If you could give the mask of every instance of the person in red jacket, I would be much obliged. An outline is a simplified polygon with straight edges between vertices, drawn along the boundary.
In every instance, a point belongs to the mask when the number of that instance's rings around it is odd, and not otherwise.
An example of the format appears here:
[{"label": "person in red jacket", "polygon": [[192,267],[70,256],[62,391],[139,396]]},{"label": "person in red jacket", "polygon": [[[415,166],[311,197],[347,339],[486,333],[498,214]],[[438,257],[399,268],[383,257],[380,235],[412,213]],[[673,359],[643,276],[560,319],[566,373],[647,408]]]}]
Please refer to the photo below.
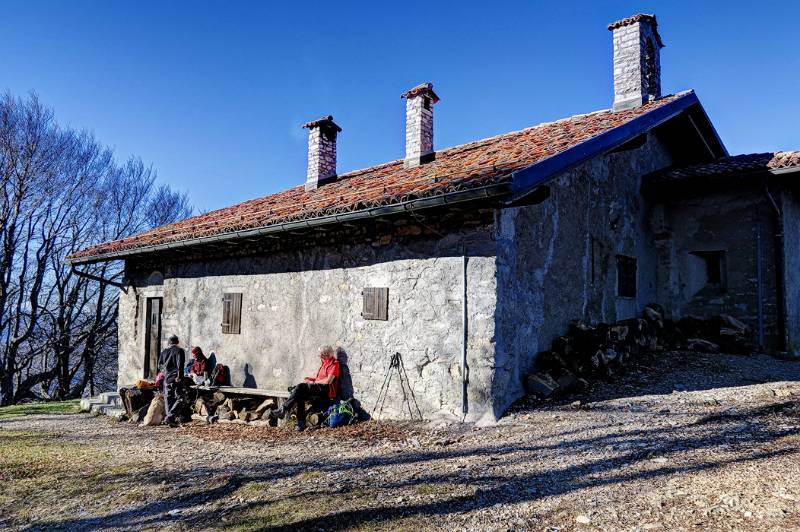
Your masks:
[{"label": "person in red jacket", "polygon": [[294,430],[301,431],[305,429],[305,401],[314,398],[325,398],[332,401],[337,397],[340,373],[340,363],[336,357],[333,347],[327,345],[320,348],[320,355],[321,364],[315,377],[306,377],[303,382],[298,384],[293,388],[289,397],[280,408],[270,412],[269,417],[282,419],[296,405],[297,424]]}]

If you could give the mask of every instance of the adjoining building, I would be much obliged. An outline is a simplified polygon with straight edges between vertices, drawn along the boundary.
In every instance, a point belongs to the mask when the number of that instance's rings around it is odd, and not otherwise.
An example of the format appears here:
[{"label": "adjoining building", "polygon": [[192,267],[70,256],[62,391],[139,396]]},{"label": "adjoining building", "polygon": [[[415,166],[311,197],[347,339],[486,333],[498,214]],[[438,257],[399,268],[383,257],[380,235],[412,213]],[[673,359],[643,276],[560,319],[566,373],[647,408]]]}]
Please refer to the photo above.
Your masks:
[{"label": "adjoining building", "polygon": [[[728,312],[751,326],[765,347],[800,352],[800,306],[796,262],[800,260],[799,152],[729,156],[694,91],[662,95],[660,69],[661,40],[655,16],[642,14],[612,23],[614,59],[614,101],[611,109],[580,115],[451,148],[434,149],[434,108],[440,99],[429,82],[406,91],[406,157],[370,168],[338,174],[335,146],[342,130],[330,115],[308,123],[308,169],[304,185],[81,251],[67,259],[75,266],[124,259],[126,275],[119,302],[119,385],[154,374],[156,355],[168,334],[178,334],[187,345],[200,345],[230,367],[234,385],[284,389],[315,369],[315,347],[334,342],[343,349],[348,374],[344,383],[369,411],[378,395],[392,354],[401,353],[416,400],[425,417],[492,421],[524,393],[522,383],[538,354],[575,319],[610,322],[640,315],[646,303],[660,303],[673,318]],[[400,391],[389,394],[384,416],[403,416]]]}]

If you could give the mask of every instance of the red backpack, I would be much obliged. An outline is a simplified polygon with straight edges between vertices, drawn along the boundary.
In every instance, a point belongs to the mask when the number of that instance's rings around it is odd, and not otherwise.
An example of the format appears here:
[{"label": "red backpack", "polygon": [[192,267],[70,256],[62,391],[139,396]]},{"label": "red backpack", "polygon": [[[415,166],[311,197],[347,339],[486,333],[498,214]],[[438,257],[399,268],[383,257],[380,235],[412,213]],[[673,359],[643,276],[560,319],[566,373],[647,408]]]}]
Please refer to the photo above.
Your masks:
[{"label": "red backpack", "polygon": [[212,383],[216,385],[225,385],[228,380],[228,368],[222,364],[217,364],[211,376]]}]

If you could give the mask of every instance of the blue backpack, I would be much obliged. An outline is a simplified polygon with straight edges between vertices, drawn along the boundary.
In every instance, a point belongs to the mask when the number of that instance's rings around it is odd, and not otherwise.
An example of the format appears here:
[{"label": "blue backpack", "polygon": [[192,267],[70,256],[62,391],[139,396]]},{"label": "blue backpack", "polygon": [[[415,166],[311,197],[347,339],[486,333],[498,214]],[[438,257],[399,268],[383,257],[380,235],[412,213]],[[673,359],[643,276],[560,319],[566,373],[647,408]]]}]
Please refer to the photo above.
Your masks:
[{"label": "blue backpack", "polygon": [[325,414],[326,416],[325,420],[323,424],[333,428],[348,425],[354,422],[356,418],[355,411],[349,401],[339,401],[329,407]]}]

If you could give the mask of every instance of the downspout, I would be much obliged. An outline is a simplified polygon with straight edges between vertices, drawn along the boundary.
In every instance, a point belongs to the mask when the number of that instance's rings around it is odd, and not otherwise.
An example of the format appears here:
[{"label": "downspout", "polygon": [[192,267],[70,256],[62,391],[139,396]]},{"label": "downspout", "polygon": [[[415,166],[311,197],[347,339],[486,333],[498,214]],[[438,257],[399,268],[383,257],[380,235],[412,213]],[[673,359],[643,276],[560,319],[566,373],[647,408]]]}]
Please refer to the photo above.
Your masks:
[{"label": "downspout", "polygon": [[758,331],[758,344],[763,350],[764,344],[764,329],[763,302],[764,296],[763,292],[762,249],[762,238],[761,223],[759,222],[756,227],[756,256],[757,290],[757,309]]},{"label": "downspout", "polygon": [[468,392],[469,370],[467,362],[468,332],[467,287],[467,259],[466,250],[462,248],[462,286],[463,290],[462,297],[462,352],[461,365],[462,387],[462,411],[463,417],[462,421],[465,420],[468,412]]},{"label": "downspout", "polygon": [[781,344],[780,349],[785,351],[788,347],[786,319],[787,314],[786,309],[786,300],[784,290],[784,246],[783,223],[783,214],[780,208],[770,190],[766,178],[764,181],[764,190],[774,214],[773,222],[774,228],[775,265],[777,306],[778,315],[777,319]]}]

